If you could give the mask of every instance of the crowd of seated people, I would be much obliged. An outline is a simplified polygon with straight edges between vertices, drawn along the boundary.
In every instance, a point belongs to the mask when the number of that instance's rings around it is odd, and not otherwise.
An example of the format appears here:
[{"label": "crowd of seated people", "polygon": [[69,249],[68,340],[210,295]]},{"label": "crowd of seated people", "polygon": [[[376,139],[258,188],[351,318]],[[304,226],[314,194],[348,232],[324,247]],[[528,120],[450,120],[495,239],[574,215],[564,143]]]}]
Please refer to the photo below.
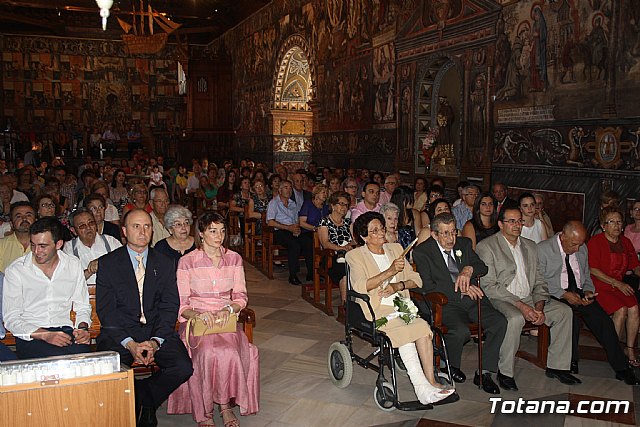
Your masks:
[{"label": "crowd of seated people", "polygon": [[[80,314],[75,322],[32,322],[38,329],[26,329],[22,316],[34,315],[31,299],[16,299],[26,262],[40,268],[39,280],[58,280],[58,266],[68,269],[81,287],[71,282],[63,289],[82,311],[94,283],[99,321],[113,329],[98,340],[98,348],[118,350],[128,362],[157,363],[162,372],[169,370],[173,383],[155,386],[156,378],[141,386],[141,419],[153,426],[155,408],[183,382],[169,408],[176,413],[191,412],[201,425],[210,425],[215,403],[226,422],[235,423],[230,404],[238,403],[242,415],[257,411],[256,387],[230,384],[226,393],[211,395],[210,372],[202,372],[203,364],[238,363],[222,346],[218,352],[187,351],[184,346],[184,328],[174,331],[176,319],[183,324],[195,315],[208,322],[226,319],[246,306],[246,288],[223,289],[234,297],[227,304],[188,297],[198,290],[189,270],[204,264],[215,275],[243,269],[241,256],[221,246],[229,218],[257,220],[257,234],[272,229],[274,243],[287,248],[288,283],[301,286],[301,267],[306,265],[306,282],[313,280],[313,232],[324,248],[335,251],[329,278],[340,287],[341,302],[346,296],[346,264],[356,275],[362,291],[385,300],[412,287],[445,293],[451,303],[443,308],[443,320],[448,328],[444,338],[450,348],[453,378],[457,383],[467,380],[461,369],[461,348],[470,339],[467,324],[478,320],[473,307],[481,303],[486,338],[484,366],[473,377],[489,393],[517,389],[514,361],[524,323],[552,327],[545,374],[566,384],[577,385],[579,322],[586,323],[602,346],[616,377],[628,384],[639,384],[632,368],[640,365],[636,349],[639,319],[637,297],[640,242],[640,202],[633,205],[628,226],[616,193],[604,193],[599,223],[590,230],[576,221],[563,224],[546,213],[542,194],[524,193],[515,201],[504,183],[493,183],[491,194],[468,182],[460,181],[454,207],[448,198],[444,179],[416,177],[414,187],[404,184],[401,175],[368,170],[319,168],[312,161],[306,169],[291,170],[277,164],[272,171],[264,164],[245,159],[237,165],[228,160],[221,164],[195,159],[191,165],[164,165],[164,159],[141,156],[116,167],[108,158],[96,164],[89,158],[75,171],[58,162],[49,166],[22,164],[17,171],[0,163],[0,252],[0,273],[4,274],[3,322],[16,338],[17,356],[32,355],[52,347],[70,347],[72,340],[85,352],[87,319]],[[110,265],[132,265],[125,282],[151,270],[147,263],[173,267],[161,292],[167,292],[169,304],[160,309],[134,297],[122,308],[116,279]],[[410,376],[421,401],[434,401],[448,394],[434,388],[429,366],[413,366]],[[431,335],[428,325],[420,323],[421,332],[396,342],[400,347],[413,343],[417,350],[402,350],[410,365],[430,351],[421,343]],[[237,372],[242,383],[255,381],[256,370]],[[187,405],[193,393],[209,396],[203,405]],[[140,335],[128,336],[126,322],[140,326]],[[208,216],[192,231],[195,217],[217,211],[220,216]],[[417,243],[402,261],[397,256],[417,239]],[[213,340],[202,343],[204,349],[223,345]],[[240,335],[231,341],[247,350]],[[414,262],[417,273],[409,274],[410,263]],[[39,309],[52,301],[37,301]],[[124,317],[117,311],[127,309]]]}]

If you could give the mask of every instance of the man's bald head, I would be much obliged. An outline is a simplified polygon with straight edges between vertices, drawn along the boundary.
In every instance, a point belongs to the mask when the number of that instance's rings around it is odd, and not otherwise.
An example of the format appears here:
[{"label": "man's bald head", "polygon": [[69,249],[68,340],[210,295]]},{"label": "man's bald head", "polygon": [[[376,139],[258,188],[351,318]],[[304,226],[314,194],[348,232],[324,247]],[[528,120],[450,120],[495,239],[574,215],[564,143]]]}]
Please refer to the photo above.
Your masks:
[{"label": "man's bald head", "polygon": [[582,222],[573,220],[567,222],[564,226],[561,234],[560,235],[560,240],[564,253],[570,255],[577,252],[584,243],[587,235],[587,231]]}]

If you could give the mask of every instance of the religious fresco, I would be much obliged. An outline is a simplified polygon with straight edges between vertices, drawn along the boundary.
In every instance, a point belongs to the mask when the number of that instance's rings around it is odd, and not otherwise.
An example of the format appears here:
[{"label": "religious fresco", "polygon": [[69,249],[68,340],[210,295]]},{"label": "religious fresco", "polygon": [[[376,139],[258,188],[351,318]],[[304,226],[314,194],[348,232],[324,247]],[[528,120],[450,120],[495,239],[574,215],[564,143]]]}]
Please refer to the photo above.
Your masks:
[{"label": "religious fresco", "polygon": [[4,116],[11,121],[13,129],[51,130],[62,124],[68,129],[76,126],[104,128],[107,123],[113,123],[122,135],[132,121],[139,122],[144,129],[164,130],[184,126],[186,106],[184,97],[178,95],[177,66],[175,61],[147,56],[131,57],[125,53],[120,42],[10,36],[0,36]]},{"label": "religious fresco", "polygon": [[[552,119],[563,120],[575,118],[600,118],[605,110],[607,89],[611,82],[611,70],[617,71],[616,85],[620,100],[617,113],[621,116],[637,114],[630,100],[637,95],[640,82],[640,2],[629,0],[618,0],[619,10],[614,15],[613,0],[559,0],[555,1],[524,0],[515,2],[505,2],[502,21],[498,23],[494,71],[496,112],[527,106],[548,106],[553,110]],[[620,37],[613,37],[615,31],[619,31]]]}]

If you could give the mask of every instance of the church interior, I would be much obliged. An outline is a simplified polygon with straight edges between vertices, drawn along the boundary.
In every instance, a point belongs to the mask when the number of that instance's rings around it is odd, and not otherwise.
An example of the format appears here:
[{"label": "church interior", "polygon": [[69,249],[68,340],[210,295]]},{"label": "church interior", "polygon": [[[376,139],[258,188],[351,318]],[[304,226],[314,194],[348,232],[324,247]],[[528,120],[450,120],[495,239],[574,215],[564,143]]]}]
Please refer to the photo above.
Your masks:
[{"label": "church interior", "polygon": [[[145,154],[164,157],[167,165],[191,165],[194,158],[221,164],[249,159],[273,171],[280,164],[292,172],[314,162],[320,167],[397,173],[401,182],[412,186],[417,177],[443,179],[447,198],[457,199],[456,184],[465,180],[488,192],[498,182],[507,184],[512,198],[530,190],[544,196],[544,205],[558,233],[569,219],[597,225],[602,194],[615,190],[628,219],[640,194],[640,115],[636,96],[640,96],[640,1],[634,0],[5,0],[0,2],[0,158],[14,166],[37,140],[50,161],[60,156],[67,165],[80,165],[87,154],[102,163],[104,153],[88,146],[91,133],[112,126],[123,136],[131,126],[138,129]],[[459,401],[426,411],[381,411],[374,402],[376,374],[355,364],[352,385],[341,390],[332,385],[327,370],[327,353],[332,343],[344,339],[344,325],[300,297],[300,289],[287,284],[286,271],[276,269],[273,279],[267,281],[259,268],[245,261],[249,302],[257,317],[253,340],[260,352],[261,401],[259,414],[240,418],[242,426],[373,426],[534,425],[575,426],[638,425],[640,421],[640,388],[616,381],[602,356],[580,363],[582,385],[568,386],[546,378],[539,367],[519,357],[515,364],[521,391],[498,394],[503,399],[631,401],[631,411],[618,414],[494,414],[488,395],[468,381],[458,385]],[[194,425],[190,416],[167,415],[166,407],[158,412],[159,426]],[[469,375],[477,366],[477,345],[472,341],[464,347],[463,367]],[[118,160],[130,157],[124,137],[110,154]],[[537,337],[522,337],[521,349],[536,353]],[[409,379],[400,376],[400,392],[413,393]]]}]

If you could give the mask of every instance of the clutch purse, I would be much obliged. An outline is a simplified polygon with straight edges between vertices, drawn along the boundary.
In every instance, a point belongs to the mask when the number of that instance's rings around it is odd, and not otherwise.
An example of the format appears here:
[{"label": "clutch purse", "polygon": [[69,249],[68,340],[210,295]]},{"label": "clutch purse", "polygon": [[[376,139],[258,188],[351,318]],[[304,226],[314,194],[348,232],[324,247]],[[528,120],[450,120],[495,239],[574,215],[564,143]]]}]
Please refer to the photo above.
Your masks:
[{"label": "clutch purse", "polygon": [[231,314],[226,325],[222,326],[215,324],[213,327],[209,328],[203,320],[198,317],[191,318],[187,323],[185,333],[185,338],[187,346],[191,349],[197,348],[197,346],[192,346],[190,342],[192,337],[198,337],[211,334],[234,332],[236,331],[237,321],[237,315]]}]

